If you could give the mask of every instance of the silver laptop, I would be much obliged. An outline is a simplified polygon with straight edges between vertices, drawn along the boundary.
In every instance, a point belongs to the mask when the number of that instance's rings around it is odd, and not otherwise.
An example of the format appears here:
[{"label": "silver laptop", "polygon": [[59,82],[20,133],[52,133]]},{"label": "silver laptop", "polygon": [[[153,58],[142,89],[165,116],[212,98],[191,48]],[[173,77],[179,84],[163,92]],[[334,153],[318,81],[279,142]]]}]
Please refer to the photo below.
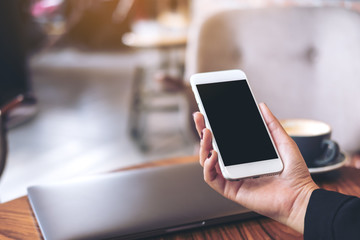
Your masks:
[{"label": "silver laptop", "polygon": [[169,166],[126,171],[90,177],[53,184],[29,187],[28,196],[42,233],[45,239],[98,239],[115,238],[133,239],[165,234],[192,228],[201,227],[233,221],[251,218],[258,215],[233,202],[222,197],[208,186],[203,180],[202,167],[197,163],[189,163]]}]

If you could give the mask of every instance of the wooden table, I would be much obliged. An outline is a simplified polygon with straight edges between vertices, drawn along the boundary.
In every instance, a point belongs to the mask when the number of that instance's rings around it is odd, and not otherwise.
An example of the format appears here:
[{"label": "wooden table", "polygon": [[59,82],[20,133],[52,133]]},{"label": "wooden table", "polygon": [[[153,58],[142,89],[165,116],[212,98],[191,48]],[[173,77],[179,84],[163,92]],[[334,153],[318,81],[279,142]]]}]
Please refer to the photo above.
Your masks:
[{"label": "wooden table", "polygon": [[[287,239],[302,239],[302,235],[287,227],[270,219],[263,217],[251,220],[231,223],[227,224],[181,232],[155,238],[151,239]],[[0,239],[42,239],[41,234],[29,204],[27,197],[25,196],[0,205]],[[314,180],[323,188],[340,192],[346,194],[360,196],[360,170],[353,168],[345,167],[336,171],[321,175],[314,176]],[[123,171],[131,169],[150,167],[188,162],[197,161],[197,156],[185,157],[164,160],[145,164],[118,170]]]}]

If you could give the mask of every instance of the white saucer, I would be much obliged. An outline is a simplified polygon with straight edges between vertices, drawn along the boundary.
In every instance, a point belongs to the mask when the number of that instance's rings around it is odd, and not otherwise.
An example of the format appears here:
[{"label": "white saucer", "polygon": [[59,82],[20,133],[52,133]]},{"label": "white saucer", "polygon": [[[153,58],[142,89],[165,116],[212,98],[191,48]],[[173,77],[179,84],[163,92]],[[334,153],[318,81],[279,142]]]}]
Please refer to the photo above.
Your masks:
[{"label": "white saucer", "polygon": [[335,170],[340,168],[343,167],[346,162],[346,156],[344,153],[340,153],[337,159],[331,164],[325,166],[319,167],[309,168],[309,172],[312,174],[324,173],[327,172]]}]

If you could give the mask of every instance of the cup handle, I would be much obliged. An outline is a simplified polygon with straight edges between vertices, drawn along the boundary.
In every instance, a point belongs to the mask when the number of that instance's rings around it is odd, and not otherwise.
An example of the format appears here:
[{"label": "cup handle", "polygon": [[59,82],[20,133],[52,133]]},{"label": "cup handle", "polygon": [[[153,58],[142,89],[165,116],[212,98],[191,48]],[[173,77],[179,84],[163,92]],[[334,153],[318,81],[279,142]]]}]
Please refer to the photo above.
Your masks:
[{"label": "cup handle", "polygon": [[322,146],[324,150],[325,148],[324,152],[321,157],[317,159],[314,161],[315,165],[320,166],[326,165],[327,164],[332,161],[338,156],[340,149],[339,150],[339,145],[334,141],[329,139],[325,139],[322,143]]}]

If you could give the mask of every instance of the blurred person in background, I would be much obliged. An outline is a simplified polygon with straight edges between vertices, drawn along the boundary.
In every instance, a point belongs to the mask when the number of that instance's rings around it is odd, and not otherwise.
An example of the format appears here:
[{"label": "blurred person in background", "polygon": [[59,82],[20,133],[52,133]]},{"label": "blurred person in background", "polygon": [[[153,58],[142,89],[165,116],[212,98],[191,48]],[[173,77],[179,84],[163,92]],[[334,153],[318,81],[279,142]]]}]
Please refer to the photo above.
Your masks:
[{"label": "blurred person in background", "polygon": [[30,5],[30,1],[26,0],[5,0],[0,2],[0,177],[5,167],[7,148],[6,133],[7,129],[18,125],[32,118],[36,112],[36,100],[33,94],[29,75],[28,62],[28,56],[38,49],[45,38],[40,29],[33,20],[29,12]]},{"label": "blurred person in background", "polygon": [[36,99],[32,90],[32,86],[29,74],[28,63],[28,57],[39,49],[45,40],[45,36],[39,27],[34,21],[30,13],[30,1],[26,0],[12,0],[10,1],[0,1],[0,99],[3,105],[8,104],[10,100],[15,99],[19,94],[23,95],[23,99],[21,103],[7,112],[7,116],[6,123],[8,127],[13,127],[30,119],[36,114]]}]

